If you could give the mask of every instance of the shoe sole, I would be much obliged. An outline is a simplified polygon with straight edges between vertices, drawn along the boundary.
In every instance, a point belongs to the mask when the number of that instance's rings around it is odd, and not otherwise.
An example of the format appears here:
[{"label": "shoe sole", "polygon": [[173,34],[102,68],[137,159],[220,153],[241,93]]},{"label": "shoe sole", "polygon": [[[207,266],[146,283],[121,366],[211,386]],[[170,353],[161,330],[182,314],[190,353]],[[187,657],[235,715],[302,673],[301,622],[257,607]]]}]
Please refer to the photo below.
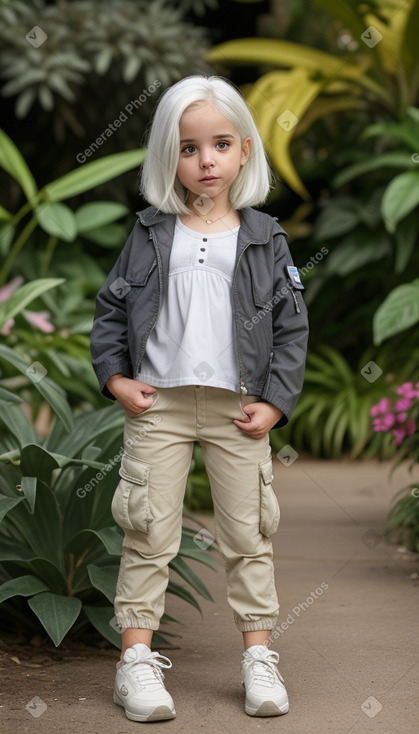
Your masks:
[{"label": "shoe sole", "polygon": [[168,706],[164,705],[157,706],[149,715],[141,714],[137,714],[129,712],[122,701],[114,694],[114,703],[124,708],[126,717],[130,720],[141,722],[147,722],[172,719],[176,717],[176,711],[172,710]]},{"label": "shoe sole", "polygon": [[283,715],[287,713],[289,709],[289,703],[285,704],[279,708],[273,701],[264,701],[258,709],[253,709],[246,705],[245,708],[245,712],[250,716],[268,717],[271,716]]}]

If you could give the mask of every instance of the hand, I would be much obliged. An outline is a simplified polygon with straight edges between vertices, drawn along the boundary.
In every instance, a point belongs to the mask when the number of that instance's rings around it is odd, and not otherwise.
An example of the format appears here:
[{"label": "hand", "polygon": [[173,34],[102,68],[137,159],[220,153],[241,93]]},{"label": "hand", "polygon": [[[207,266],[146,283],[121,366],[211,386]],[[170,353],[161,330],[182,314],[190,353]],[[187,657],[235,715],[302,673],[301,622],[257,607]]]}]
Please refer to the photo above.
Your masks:
[{"label": "hand", "polygon": [[244,432],[255,439],[262,439],[268,432],[280,419],[284,413],[270,403],[262,402],[256,402],[245,405],[244,412],[250,417],[247,419],[239,420],[235,418],[234,423]]},{"label": "hand", "polygon": [[152,395],[157,391],[154,387],[145,383],[125,376],[121,374],[111,376],[105,385],[123,407],[127,411],[134,414],[139,414],[143,412],[152,405]]}]

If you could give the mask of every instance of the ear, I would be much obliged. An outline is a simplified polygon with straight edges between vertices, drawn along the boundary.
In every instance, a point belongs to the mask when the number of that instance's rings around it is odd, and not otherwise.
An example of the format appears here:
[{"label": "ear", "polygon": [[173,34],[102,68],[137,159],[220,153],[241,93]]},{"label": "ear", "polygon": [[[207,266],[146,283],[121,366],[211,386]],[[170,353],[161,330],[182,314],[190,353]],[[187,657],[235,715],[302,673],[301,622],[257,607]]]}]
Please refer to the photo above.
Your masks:
[{"label": "ear", "polygon": [[249,136],[243,140],[242,145],[242,150],[240,163],[242,167],[245,163],[246,163],[250,156],[252,148],[252,138]]}]

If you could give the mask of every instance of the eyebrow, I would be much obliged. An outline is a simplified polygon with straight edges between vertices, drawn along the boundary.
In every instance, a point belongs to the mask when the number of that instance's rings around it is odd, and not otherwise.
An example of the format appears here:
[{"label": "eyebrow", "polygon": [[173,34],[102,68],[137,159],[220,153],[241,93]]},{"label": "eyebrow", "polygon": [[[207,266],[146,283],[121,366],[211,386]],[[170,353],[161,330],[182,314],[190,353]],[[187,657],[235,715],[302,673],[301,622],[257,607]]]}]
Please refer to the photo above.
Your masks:
[{"label": "eyebrow", "polygon": [[[213,136],[213,139],[222,139],[229,138],[234,139],[235,135],[227,133],[225,134],[218,134]],[[195,139],[189,138],[187,139],[182,139],[181,138],[180,143],[190,143],[195,142]]]}]

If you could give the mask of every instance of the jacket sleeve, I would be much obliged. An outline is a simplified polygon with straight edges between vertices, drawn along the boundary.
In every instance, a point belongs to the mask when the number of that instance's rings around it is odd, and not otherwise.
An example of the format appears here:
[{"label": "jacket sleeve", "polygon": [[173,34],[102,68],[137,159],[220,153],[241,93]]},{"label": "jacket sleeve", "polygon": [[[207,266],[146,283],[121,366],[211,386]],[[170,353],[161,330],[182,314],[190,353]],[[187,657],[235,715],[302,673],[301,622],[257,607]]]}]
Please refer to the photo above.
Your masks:
[{"label": "jacket sleeve", "polygon": [[106,386],[107,381],[112,375],[120,373],[132,378],[133,369],[128,347],[127,331],[126,294],[130,287],[125,279],[127,267],[134,238],[135,229],[138,225],[137,221],[121,253],[97,296],[93,325],[91,333],[90,342],[92,365],[98,379],[101,392],[109,399],[116,400]]},{"label": "jacket sleeve", "polygon": [[280,408],[284,414],[282,418],[272,428],[277,429],[285,425],[289,420],[299,398],[303,385],[308,336],[308,321],[307,310],[300,290],[296,289],[286,267],[294,265],[292,259],[284,232],[277,224],[274,230],[274,293],[272,318],[273,342],[271,357],[270,373],[262,398]]}]

